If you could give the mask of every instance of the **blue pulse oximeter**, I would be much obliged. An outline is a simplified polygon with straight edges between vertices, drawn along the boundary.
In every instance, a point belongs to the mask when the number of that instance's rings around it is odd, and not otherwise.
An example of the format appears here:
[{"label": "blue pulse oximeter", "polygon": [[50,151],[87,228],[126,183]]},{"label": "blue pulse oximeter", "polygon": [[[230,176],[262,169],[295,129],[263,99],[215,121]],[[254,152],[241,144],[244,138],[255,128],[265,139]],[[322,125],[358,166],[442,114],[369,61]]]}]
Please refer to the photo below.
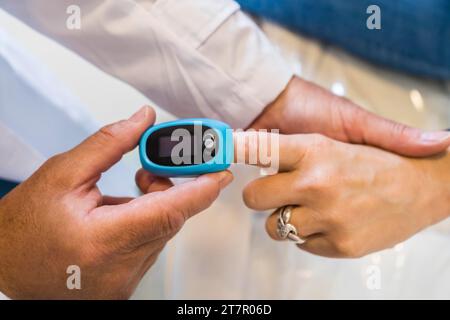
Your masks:
[{"label": "blue pulse oximeter", "polygon": [[146,131],[141,138],[139,148],[140,158],[143,168],[152,173],[159,176],[170,177],[197,176],[203,174],[222,171],[229,168],[234,158],[234,150],[232,129],[227,124],[214,120],[197,118],[199,119],[187,119],[168,122],[153,126]]}]

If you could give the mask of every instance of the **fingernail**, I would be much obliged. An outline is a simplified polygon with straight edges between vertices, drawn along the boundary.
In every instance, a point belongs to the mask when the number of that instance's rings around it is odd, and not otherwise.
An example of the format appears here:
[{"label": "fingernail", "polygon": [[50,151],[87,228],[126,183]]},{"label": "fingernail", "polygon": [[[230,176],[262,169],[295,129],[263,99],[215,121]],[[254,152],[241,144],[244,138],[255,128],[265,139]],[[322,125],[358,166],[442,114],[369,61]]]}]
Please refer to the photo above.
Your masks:
[{"label": "fingernail", "polygon": [[233,175],[228,171],[224,171],[220,173],[219,183],[222,190],[223,189],[229,185],[233,180]]},{"label": "fingernail", "polygon": [[422,133],[421,138],[422,141],[427,142],[439,142],[444,141],[448,139],[450,139],[450,132],[440,131],[436,131],[438,132],[426,132]]},{"label": "fingernail", "polygon": [[129,121],[133,122],[138,123],[142,121],[146,118],[148,110],[148,108],[147,107],[143,107],[140,109],[134,114],[129,118]]}]

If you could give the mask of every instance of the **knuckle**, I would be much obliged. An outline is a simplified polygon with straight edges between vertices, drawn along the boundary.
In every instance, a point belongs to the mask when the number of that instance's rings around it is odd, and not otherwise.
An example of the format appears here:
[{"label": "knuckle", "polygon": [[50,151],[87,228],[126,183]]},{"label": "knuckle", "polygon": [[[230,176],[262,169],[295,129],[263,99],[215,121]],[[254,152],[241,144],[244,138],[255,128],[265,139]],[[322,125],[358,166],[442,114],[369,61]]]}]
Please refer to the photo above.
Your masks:
[{"label": "knuckle", "polygon": [[256,198],[256,192],[254,187],[250,184],[251,185],[246,186],[243,191],[243,200],[246,206],[252,209],[256,209],[258,202]]},{"label": "knuckle", "polygon": [[182,227],[184,225],[185,221],[185,220],[182,214],[171,214],[167,213],[164,215],[165,219],[165,223],[163,223],[163,226],[166,226],[162,228],[165,230],[165,234],[170,235],[177,233]]},{"label": "knuckle", "polygon": [[46,160],[43,166],[43,168],[48,169],[54,168],[54,167],[59,165],[60,161],[63,156],[62,154],[57,154],[59,155],[55,155]]},{"label": "knuckle", "polygon": [[186,220],[186,216],[185,213],[172,207],[169,203],[164,205],[160,204],[159,207],[159,211],[160,219],[159,223],[162,236],[169,236],[171,237],[177,233],[183,226]]},{"label": "knuckle", "polygon": [[343,209],[333,207],[337,205],[333,202],[329,208],[320,211],[322,220],[326,225],[337,232],[347,232],[350,225],[348,221],[351,221],[351,216],[348,212]]},{"label": "knuckle", "polygon": [[363,256],[363,251],[361,246],[358,241],[356,241],[353,237],[349,236],[343,236],[345,237],[341,237],[335,241],[335,248],[338,254],[343,257],[348,258],[359,258]]},{"label": "knuckle", "polygon": [[63,169],[64,165],[63,163],[66,158],[66,154],[62,153],[64,154],[58,154],[51,157],[47,160],[46,160],[42,166],[38,171],[38,173],[44,176],[49,181],[57,181],[65,178],[61,176],[61,173],[66,171],[59,169]]},{"label": "knuckle", "polygon": [[332,214],[328,214],[325,218],[325,222],[329,224],[331,226],[336,230],[340,230],[341,226],[345,223],[343,216],[344,215],[330,213]]},{"label": "knuckle", "polygon": [[307,190],[316,194],[327,195],[334,190],[333,184],[334,179],[333,175],[329,173],[327,169],[321,168],[317,168],[311,170],[307,175],[307,177],[301,183],[298,187],[301,189],[299,191]]},{"label": "knuckle", "polygon": [[265,226],[267,234],[274,240],[280,240],[276,230],[276,217],[277,216],[273,215],[266,220],[266,224]]},{"label": "knuckle", "polygon": [[290,187],[291,190],[295,192],[293,193],[299,194],[303,193],[307,188],[308,190],[308,181],[305,179],[299,174],[298,174],[293,181],[291,186]]},{"label": "knuckle", "polygon": [[121,133],[129,126],[129,124],[126,120],[122,120],[115,123],[107,125],[103,127],[96,133],[96,137],[95,141],[100,144],[102,145],[110,143],[111,141],[115,141],[121,139],[125,138],[124,137]]},{"label": "knuckle", "polygon": [[392,122],[392,136],[404,136],[408,134],[409,128],[406,126],[400,123],[396,122]]},{"label": "knuckle", "polygon": [[208,203],[212,203],[213,202],[219,197],[221,190],[221,188],[219,182],[216,181],[210,186],[209,191],[207,195],[207,199]]},{"label": "knuckle", "polygon": [[312,233],[313,232],[309,232],[309,230],[303,227],[297,227],[297,231],[298,235],[300,238],[304,239],[311,235]]},{"label": "knuckle", "polygon": [[313,148],[316,150],[320,150],[328,148],[332,143],[332,140],[331,140],[323,135],[319,134],[311,134]]},{"label": "knuckle", "polygon": [[107,141],[114,140],[117,136],[117,132],[116,134],[117,128],[117,127],[122,125],[123,123],[123,121],[121,121],[114,124],[110,124],[103,127],[97,132],[97,136],[100,141]]}]

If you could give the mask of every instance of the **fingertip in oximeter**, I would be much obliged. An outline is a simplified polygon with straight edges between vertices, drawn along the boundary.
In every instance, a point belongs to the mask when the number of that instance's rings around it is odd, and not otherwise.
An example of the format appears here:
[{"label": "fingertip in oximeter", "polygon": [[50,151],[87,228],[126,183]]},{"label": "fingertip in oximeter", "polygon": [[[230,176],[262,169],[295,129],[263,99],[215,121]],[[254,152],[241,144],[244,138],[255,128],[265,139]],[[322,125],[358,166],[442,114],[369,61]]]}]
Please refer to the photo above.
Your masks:
[{"label": "fingertip in oximeter", "polygon": [[159,176],[171,177],[184,176],[195,176],[208,173],[223,171],[230,167],[234,157],[234,150],[232,129],[226,124],[219,121],[208,119],[185,119],[159,124],[150,128],[145,132],[141,138],[139,148],[140,158],[143,168]]}]

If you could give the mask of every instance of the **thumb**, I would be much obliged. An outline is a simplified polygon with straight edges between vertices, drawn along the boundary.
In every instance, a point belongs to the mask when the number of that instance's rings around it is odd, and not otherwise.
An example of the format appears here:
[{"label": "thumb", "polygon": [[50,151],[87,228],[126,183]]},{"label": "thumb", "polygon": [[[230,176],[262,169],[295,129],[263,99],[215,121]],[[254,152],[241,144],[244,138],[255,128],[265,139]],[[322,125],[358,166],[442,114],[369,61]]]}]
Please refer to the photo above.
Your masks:
[{"label": "thumb", "polygon": [[178,185],[164,191],[147,194],[135,199],[129,203],[113,207],[109,206],[96,208],[94,212],[103,217],[100,224],[102,229],[109,225],[112,228],[105,233],[110,234],[112,239],[119,241],[122,246],[130,247],[139,246],[145,243],[161,238],[173,236],[184,224],[186,220],[198,213],[208,208],[216,199],[221,191],[232,181],[233,177],[231,173],[227,171],[209,174],[198,177],[194,180]]},{"label": "thumb", "polygon": [[341,108],[341,112],[342,122],[345,128],[349,141],[353,143],[372,145],[401,155],[413,157],[423,157],[435,155],[446,150],[450,145],[450,132],[441,131],[431,132],[424,132],[420,129],[414,128],[380,117],[361,108],[357,107],[353,108]]},{"label": "thumb", "polygon": [[69,163],[66,167],[71,168],[70,173],[77,184],[82,184],[88,181],[95,179],[102,173],[106,171],[121,159],[123,155],[127,153],[136,147],[141,136],[147,128],[153,124],[155,120],[155,113],[153,109],[149,107],[143,107],[127,120],[123,120],[113,124],[108,125],[89,137],[79,145],[65,154],[65,158]]}]

